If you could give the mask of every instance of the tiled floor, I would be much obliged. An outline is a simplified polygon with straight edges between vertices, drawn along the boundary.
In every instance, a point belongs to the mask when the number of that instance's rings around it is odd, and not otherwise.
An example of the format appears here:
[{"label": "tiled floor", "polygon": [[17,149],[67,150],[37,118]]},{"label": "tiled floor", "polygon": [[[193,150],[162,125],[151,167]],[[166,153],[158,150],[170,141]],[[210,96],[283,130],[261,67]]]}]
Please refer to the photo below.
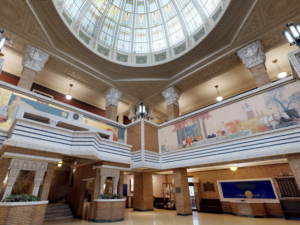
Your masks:
[{"label": "tiled floor", "polygon": [[[200,213],[194,212],[192,216],[183,217],[176,215],[176,211],[170,211],[157,209],[153,212],[140,212],[132,211],[132,209],[126,209],[125,217],[125,221],[121,222],[111,223],[100,223],[106,225],[110,224],[123,225],[199,225],[252,225],[287,225],[300,224],[300,222],[298,221],[270,218],[251,218],[239,217],[232,215],[224,214],[220,214]],[[77,219],[72,220],[48,221],[43,224],[46,225],[78,225],[97,224]]]}]

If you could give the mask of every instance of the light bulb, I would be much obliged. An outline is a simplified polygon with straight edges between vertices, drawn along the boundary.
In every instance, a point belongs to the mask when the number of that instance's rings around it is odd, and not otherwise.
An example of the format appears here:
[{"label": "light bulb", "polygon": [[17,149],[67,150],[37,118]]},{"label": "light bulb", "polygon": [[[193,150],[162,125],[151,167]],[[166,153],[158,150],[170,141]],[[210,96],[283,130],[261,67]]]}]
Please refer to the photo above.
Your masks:
[{"label": "light bulb", "polygon": [[281,72],[277,75],[278,77],[279,78],[283,78],[287,76],[287,72]]},{"label": "light bulb", "polygon": [[222,101],[223,99],[223,97],[221,96],[219,96],[215,99],[218,101]]},{"label": "light bulb", "polygon": [[61,167],[62,165],[62,163],[60,161],[58,164],[58,167]]},{"label": "light bulb", "polygon": [[236,171],[238,167],[236,166],[231,166],[229,167],[231,171]]},{"label": "light bulb", "polygon": [[68,94],[67,96],[66,94],[66,98],[67,100],[71,100],[72,98],[72,96]]}]

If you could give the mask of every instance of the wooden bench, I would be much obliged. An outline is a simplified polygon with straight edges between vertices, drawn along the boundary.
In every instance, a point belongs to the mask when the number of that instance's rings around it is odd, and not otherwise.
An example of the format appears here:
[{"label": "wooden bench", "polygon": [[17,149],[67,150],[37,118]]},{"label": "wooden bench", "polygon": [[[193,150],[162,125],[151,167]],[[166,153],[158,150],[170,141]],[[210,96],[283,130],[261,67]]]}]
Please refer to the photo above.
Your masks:
[{"label": "wooden bench", "polygon": [[286,200],[282,200],[280,201],[282,209],[285,219],[291,219],[300,218],[300,201],[292,201]]},{"label": "wooden bench", "polygon": [[200,208],[201,212],[220,213],[222,213],[221,203],[219,199],[201,199]]}]

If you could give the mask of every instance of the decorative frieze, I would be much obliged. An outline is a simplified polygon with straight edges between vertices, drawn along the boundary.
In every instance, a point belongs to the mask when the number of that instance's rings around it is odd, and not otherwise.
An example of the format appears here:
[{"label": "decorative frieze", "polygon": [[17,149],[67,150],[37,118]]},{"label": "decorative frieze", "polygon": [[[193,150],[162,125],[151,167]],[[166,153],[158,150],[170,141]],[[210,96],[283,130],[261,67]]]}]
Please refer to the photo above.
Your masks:
[{"label": "decorative frieze", "polygon": [[110,106],[108,105],[113,105],[118,107],[119,100],[122,95],[122,93],[116,89],[115,88],[111,88],[105,92],[104,95],[106,102],[105,108],[106,107]]},{"label": "decorative frieze", "polygon": [[266,59],[265,52],[262,44],[260,40],[258,40],[256,41],[251,43],[238,51],[237,54],[238,56],[246,67],[249,70],[255,66],[261,64],[261,63],[265,63]]},{"label": "decorative frieze", "polygon": [[173,87],[171,87],[167,89],[162,92],[162,94],[166,102],[166,104],[167,106],[171,104],[175,104],[175,105],[179,106],[179,102],[178,101],[180,97],[181,93],[179,90]]},{"label": "decorative frieze", "polygon": [[45,64],[49,58],[49,55],[43,51],[37,48],[30,45],[27,45],[23,56],[22,63],[23,68],[25,67],[37,72],[38,73],[42,70]]}]

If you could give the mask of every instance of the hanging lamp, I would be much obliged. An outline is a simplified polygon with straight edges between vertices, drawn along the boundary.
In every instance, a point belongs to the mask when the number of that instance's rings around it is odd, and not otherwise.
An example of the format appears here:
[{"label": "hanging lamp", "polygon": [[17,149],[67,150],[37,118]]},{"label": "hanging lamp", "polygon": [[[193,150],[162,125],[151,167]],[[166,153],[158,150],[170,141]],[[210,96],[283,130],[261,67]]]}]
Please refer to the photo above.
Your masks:
[{"label": "hanging lamp", "polygon": [[217,96],[216,100],[218,101],[222,101],[223,99],[223,98],[220,94],[218,89],[218,85],[215,86],[217,92]]},{"label": "hanging lamp", "polygon": [[67,100],[71,100],[72,98],[71,93],[73,84],[70,84],[70,87],[69,94],[66,95],[66,98]]},{"label": "hanging lamp", "polygon": [[279,79],[286,77],[287,76],[287,72],[281,70],[277,61],[279,60],[276,59],[272,61],[276,66],[278,71],[279,72],[277,76],[279,77],[277,78],[281,78]]}]

